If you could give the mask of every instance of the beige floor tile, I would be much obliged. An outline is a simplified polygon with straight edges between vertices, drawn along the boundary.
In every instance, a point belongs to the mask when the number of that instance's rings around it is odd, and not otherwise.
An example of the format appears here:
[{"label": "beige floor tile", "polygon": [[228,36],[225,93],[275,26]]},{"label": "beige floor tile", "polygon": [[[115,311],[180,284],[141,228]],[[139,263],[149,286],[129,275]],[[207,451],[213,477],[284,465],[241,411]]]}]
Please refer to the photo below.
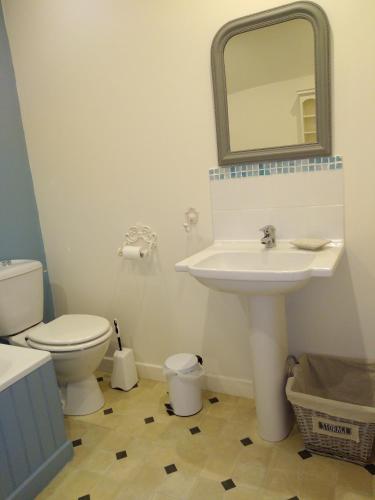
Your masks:
[{"label": "beige floor tile", "polygon": [[199,424],[200,428],[205,435],[209,435],[218,436],[227,422],[223,418],[219,418],[211,415],[205,414],[202,418]]},{"label": "beige floor tile", "polygon": [[[207,390],[203,390],[202,393],[202,397],[205,403],[206,402],[211,398],[214,397],[218,398],[220,402],[232,402],[237,405],[237,401],[245,398],[240,398],[235,396],[229,395],[222,393],[215,392]],[[207,407],[211,407],[211,403],[208,403]]]},{"label": "beige floor tile", "polygon": [[364,497],[369,496],[375,498],[373,483],[373,477],[367,470],[360,466],[342,461],[336,461],[337,471],[337,492],[355,493]]},{"label": "beige floor tile", "polygon": [[239,485],[243,485],[254,488],[261,488],[265,485],[266,481],[266,475],[267,469],[265,466],[257,464],[243,463],[238,462],[235,465],[230,475],[234,482]]},{"label": "beige floor tile", "polygon": [[236,486],[235,488],[225,491],[222,495],[222,499],[225,500],[229,499],[234,500],[262,500],[262,491],[258,488],[249,488],[242,486]]},{"label": "beige floor tile", "polygon": [[[169,400],[166,384],[147,380],[140,380],[139,387],[128,392],[110,389],[108,374],[102,374],[104,381],[100,382],[105,398],[105,408],[113,408],[113,414],[104,415],[103,410],[84,417],[65,417],[65,423],[69,439],[82,439],[82,445],[74,448],[74,458],[36,499],[41,500],[73,500],[88,493],[93,500],[195,500],[222,500],[230,498],[240,500],[284,500],[297,496],[302,500],[367,500],[375,498],[375,478],[361,467],[315,455],[303,461],[297,453],[305,447],[300,434],[295,426],[288,438],[279,443],[267,443],[258,436],[254,401],[210,392],[204,392],[204,407],[199,414],[185,418],[167,415],[165,405]],[[220,481],[231,478],[237,487],[225,492]],[[172,463],[176,464],[177,472],[167,475],[163,467]],[[239,440],[249,436],[254,443],[245,448]],[[117,461],[116,452],[126,450],[127,457]],[[188,429],[198,426],[202,432],[192,435]],[[220,402],[212,405],[207,399],[216,395]],[[156,421],[146,425],[143,419],[152,415]]]},{"label": "beige floor tile", "polygon": [[162,492],[156,492],[151,498],[151,500],[180,500],[180,496],[174,496],[172,497]]},{"label": "beige floor tile", "polygon": [[318,475],[312,475],[302,474],[300,480],[299,497],[305,500],[333,500],[335,496],[335,490],[336,482],[334,478],[330,481],[324,480]]},{"label": "beige floor tile", "polygon": [[186,436],[177,442],[175,448],[178,458],[181,463],[196,467],[198,471],[199,470],[203,469],[209,459],[209,450],[204,446],[199,438],[199,434],[190,437]]},{"label": "beige floor tile", "polygon": [[238,402],[231,417],[232,422],[243,423],[247,423],[252,420],[255,424],[256,418],[256,413],[254,404],[254,400],[244,400]]},{"label": "beige floor tile", "polygon": [[236,409],[236,404],[232,402],[227,402],[219,401],[221,402],[210,405],[207,410],[207,415],[218,418],[221,418],[225,420],[231,420],[234,413],[235,413]]},{"label": "beige floor tile", "polygon": [[85,470],[99,474],[104,474],[111,465],[115,462],[116,458],[115,453],[106,450],[100,449],[95,449],[82,461],[79,466],[81,470]]},{"label": "beige floor tile", "polygon": [[85,423],[102,427],[109,429],[113,429],[117,427],[121,421],[122,415],[118,414],[119,413],[104,414],[104,409],[112,408],[112,404],[106,404],[102,409],[96,412],[89,415],[77,417],[69,417],[75,420],[80,420]]},{"label": "beige floor tile", "polygon": [[223,488],[219,481],[210,479],[203,477],[198,477],[193,485],[192,489],[187,497],[188,500],[212,500],[221,499],[223,494]]},{"label": "beige floor tile", "polygon": [[77,469],[70,474],[59,486],[55,491],[54,495],[62,500],[71,500],[89,494],[93,490],[96,485],[102,478],[99,474],[83,470]]},{"label": "beige floor tile", "polygon": [[138,458],[128,457],[120,460],[116,460],[106,471],[106,477],[113,482],[118,483],[122,486],[126,485],[128,481],[132,479],[136,473],[140,470],[144,463],[144,461]]},{"label": "beige floor tile", "polygon": [[83,445],[88,447],[93,448],[100,446],[103,441],[107,438],[111,431],[111,429],[107,427],[104,427],[93,424],[86,424],[86,431],[81,438]]},{"label": "beige floor tile", "polygon": [[374,500],[375,496],[375,493],[374,493],[370,495],[365,495],[354,490],[348,490],[344,487],[342,487],[338,486],[335,490],[335,495],[331,498],[334,500]]},{"label": "beige floor tile", "polygon": [[115,453],[128,448],[132,440],[134,439],[128,432],[115,430],[110,430],[106,435],[101,441],[99,447],[100,449]]},{"label": "beige floor tile", "polygon": [[146,460],[146,459],[156,447],[156,445],[153,441],[147,440],[141,437],[134,436],[127,445],[125,449],[129,457],[134,458],[132,459]]},{"label": "beige floor tile", "polygon": [[269,468],[264,479],[264,489],[268,494],[275,495],[279,495],[280,499],[284,498],[285,499],[291,498],[295,496],[298,496],[300,488],[300,476],[292,470],[271,470]]},{"label": "beige floor tile", "polygon": [[237,462],[238,463],[248,464],[250,466],[262,466],[266,468],[269,466],[273,453],[272,448],[267,447],[257,444],[253,444],[242,448],[238,457]]},{"label": "beige floor tile", "polygon": [[208,452],[208,459],[202,471],[202,475],[226,476],[229,476],[234,467],[237,459],[241,452],[242,445],[236,441],[217,439],[212,439],[211,443],[206,451]]},{"label": "beige floor tile", "polygon": [[269,470],[292,471],[296,474],[300,474],[302,470],[304,465],[309,466],[305,462],[310,461],[310,463],[316,458],[314,457],[304,460],[297,453],[275,446],[272,452],[271,457],[269,463]]},{"label": "beige floor tile", "polygon": [[70,418],[66,417],[64,417],[64,423],[68,438],[73,441],[74,440],[80,438],[82,438],[87,431],[89,426],[85,423],[79,420],[74,420]]},{"label": "beige floor tile", "polygon": [[301,450],[305,449],[305,448],[302,437],[295,425],[288,437],[282,441],[278,443],[275,443],[274,446],[276,446],[284,450],[289,451],[296,453]]},{"label": "beige floor tile", "polygon": [[113,500],[117,496],[121,489],[121,484],[113,481],[109,478],[103,476],[101,479],[91,491],[90,489],[90,500]]},{"label": "beige floor tile", "polygon": [[132,499],[142,498],[140,499],[149,498],[154,494],[165,479],[166,473],[163,468],[158,465],[144,463],[133,470],[132,476],[122,483],[118,492],[116,498],[123,498],[127,500],[128,496]]},{"label": "beige floor tile", "polygon": [[170,430],[171,426],[169,421],[161,421],[156,415],[153,422],[146,424],[143,422],[142,426],[138,429],[138,436],[148,440],[155,440],[160,438],[162,439]]},{"label": "beige floor tile", "polygon": [[333,459],[317,455],[313,455],[312,457],[305,460],[301,461],[302,465],[301,470],[303,474],[318,478],[321,482],[325,483],[333,481],[336,482],[338,479],[339,462]]},{"label": "beige floor tile", "polygon": [[[143,489],[141,485],[125,485],[120,488],[115,497],[114,500],[152,500],[155,493],[148,490]],[[165,500],[170,500],[169,498]]]},{"label": "beige floor tile", "polygon": [[73,454],[74,452],[73,458],[69,465],[74,469],[80,467],[83,463],[89,459],[94,451],[95,448],[90,447],[85,445],[83,445],[73,448]]},{"label": "beige floor tile", "polygon": [[246,437],[252,438],[250,431],[250,419],[246,421],[235,422],[231,420],[225,422],[219,434],[224,438],[228,438],[227,437],[235,439],[240,440]]},{"label": "beige floor tile", "polygon": [[194,483],[197,473],[196,468],[185,465],[176,460],[176,461],[171,463],[176,463],[177,471],[166,476],[164,480],[157,489],[158,493],[171,497],[179,498],[181,500],[186,499],[189,495],[193,488]]}]

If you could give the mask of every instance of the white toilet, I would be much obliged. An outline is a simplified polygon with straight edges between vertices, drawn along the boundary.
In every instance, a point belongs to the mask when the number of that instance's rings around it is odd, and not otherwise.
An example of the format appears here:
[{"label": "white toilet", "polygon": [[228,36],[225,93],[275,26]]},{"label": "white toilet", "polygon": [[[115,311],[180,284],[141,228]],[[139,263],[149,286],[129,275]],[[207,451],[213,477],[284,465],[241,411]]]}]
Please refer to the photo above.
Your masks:
[{"label": "white toilet", "polygon": [[49,351],[52,356],[62,397],[65,415],[84,415],[97,411],[104,403],[103,394],[93,373],[103,358],[108,347],[112,333],[112,329],[108,320],[98,316],[75,314],[62,316],[46,324],[42,322],[43,314],[43,271],[41,262],[30,260],[11,260],[0,263],[0,337],[8,340],[11,345],[26,347]]}]

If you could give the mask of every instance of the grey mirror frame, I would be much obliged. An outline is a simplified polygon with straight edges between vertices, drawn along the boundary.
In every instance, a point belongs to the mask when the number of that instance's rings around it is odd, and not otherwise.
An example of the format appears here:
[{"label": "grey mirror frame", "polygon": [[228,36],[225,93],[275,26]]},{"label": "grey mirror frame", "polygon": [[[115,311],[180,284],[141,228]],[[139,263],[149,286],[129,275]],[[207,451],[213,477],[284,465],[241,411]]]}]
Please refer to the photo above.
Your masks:
[{"label": "grey mirror frame", "polygon": [[[331,112],[330,89],[330,50],[329,27],[327,16],[320,6],[314,3],[302,1],[275,8],[228,22],[217,32],[212,43],[211,54],[212,76],[217,138],[218,159],[219,165],[229,165],[238,163],[255,162],[260,160],[291,159],[327,155],[331,155]],[[226,83],[224,60],[224,51],[226,44],[230,38],[243,32],[257,29],[295,19],[306,19],[311,23],[314,31],[315,49],[316,104],[317,120],[317,143],[293,145],[231,152],[230,145]]]}]

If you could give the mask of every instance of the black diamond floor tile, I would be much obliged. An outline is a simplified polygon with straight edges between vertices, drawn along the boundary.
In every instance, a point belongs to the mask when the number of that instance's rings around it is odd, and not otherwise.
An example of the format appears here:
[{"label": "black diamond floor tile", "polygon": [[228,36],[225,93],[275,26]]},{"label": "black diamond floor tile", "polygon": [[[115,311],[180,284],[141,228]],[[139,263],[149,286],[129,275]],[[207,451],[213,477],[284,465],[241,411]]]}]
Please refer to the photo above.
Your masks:
[{"label": "black diamond floor tile", "polygon": [[254,443],[252,441],[249,437],[246,437],[240,440],[243,445],[244,446],[248,446]]},{"label": "black diamond floor tile", "polygon": [[80,437],[79,439],[73,440],[72,443],[73,447],[77,447],[82,445],[82,440]]},{"label": "black diamond floor tile", "polygon": [[295,496],[288,499],[289,500],[299,500],[299,497],[297,496]]},{"label": "black diamond floor tile", "polygon": [[79,500],[90,500],[90,495],[88,494],[83,496],[82,496],[77,499]]},{"label": "black diamond floor tile", "polygon": [[190,433],[193,435],[201,432],[200,428],[196,426],[197,427],[193,427],[189,429]]},{"label": "black diamond floor tile", "polygon": [[312,454],[307,450],[302,450],[298,452],[298,453],[303,460],[304,458],[304,460],[312,457]]},{"label": "black diamond floor tile", "polygon": [[222,485],[225,490],[229,490],[235,488],[236,486],[232,479],[228,479],[226,480],[221,482]]},{"label": "black diamond floor tile", "polygon": [[164,467],[164,468],[167,474],[169,474],[173,473],[177,471],[177,468],[175,464],[171,464]]},{"label": "black diamond floor tile", "polygon": [[152,417],[148,417],[144,419],[144,421],[146,424],[153,423],[154,421],[154,417],[150,416]]},{"label": "black diamond floor tile", "polygon": [[99,382],[101,382],[105,379],[102,377],[97,377],[97,379],[95,379]]},{"label": "black diamond floor tile", "polygon": [[167,412],[169,416],[175,415],[173,410],[168,409]]},{"label": "black diamond floor tile", "polygon": [[172,405],[170,403],[166,403],[164,404],[167,410],[173,410]]},{"label": "black diamond floor tile", "polygon": [[220,400],[216,397],[211,397],[213,398],[209,398],[209,402],[212,404],[218,403],[219,401]]},{"label": "black diamond floor tile", "polygon": [[121,450],[123,451],[116,452],[116,456],[117,460],[120,460],[127,457],[127,452],[125,450]]},{"label": "black diamond floor tile", "polygon": [[103,411],[104,415],[112,414],[113,413],[113,409],[111,408],[107,408],[109,409],[106,409]]}]

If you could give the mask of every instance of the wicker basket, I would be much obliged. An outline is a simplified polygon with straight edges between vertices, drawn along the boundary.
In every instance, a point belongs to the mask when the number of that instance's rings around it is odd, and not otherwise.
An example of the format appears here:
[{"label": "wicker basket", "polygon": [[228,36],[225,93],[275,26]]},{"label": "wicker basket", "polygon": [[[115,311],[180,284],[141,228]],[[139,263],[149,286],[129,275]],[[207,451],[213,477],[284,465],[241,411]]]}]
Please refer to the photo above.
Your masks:
[{"label": "wicker basket", "polygon": [[[296,416],[298,426],[303,436],[305,448],[313,453],[331,457],[355,463],[361,465],[369,464],[371,460],[373,444],[375,436],[375,424],[365,423],[336,417],[323,413],[304,408],[297,405],[293,405],[294,412]],[[313,420],[316,420],[325,422],[329,420],[338,427],[350,428],[357,427],[359,436],[358,442],[330,435],[314,432]]]},{"label": "wicker basket", "polygon": [[[311,356],[313,359],[311,369],[309,371],[311,358],[305,355],[302,367],[298,366],[294,371],[294,376],[288,379],[286,392],[289,400],[292,404],[299,428],[303,436],[305,448],[311,452],[355,463],[361,465],[365,465],[371,462],[375,433],[375,407],[355,404],[327,398],[319,394],[314,376],[317,371],[314,363],[316,356]],[[313,394],[308,394],[309,384],[313,384]],[[309,381],[306,386],[304,378]]]}]

